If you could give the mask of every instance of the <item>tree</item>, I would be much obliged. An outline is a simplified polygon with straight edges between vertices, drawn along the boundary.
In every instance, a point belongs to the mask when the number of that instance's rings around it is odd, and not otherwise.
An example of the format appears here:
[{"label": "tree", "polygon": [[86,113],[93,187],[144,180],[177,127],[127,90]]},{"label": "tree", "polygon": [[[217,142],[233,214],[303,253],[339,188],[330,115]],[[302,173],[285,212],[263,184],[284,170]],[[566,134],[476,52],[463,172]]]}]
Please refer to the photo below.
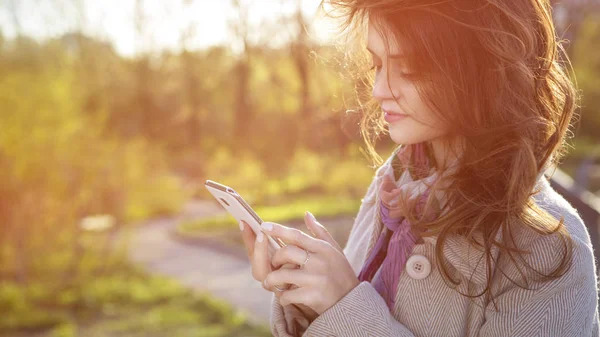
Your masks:
[{"label": "tree", "polygon": [[255,114],[251,100],[249,83],[251,72],[250,61],[251,61],[249,37],[249,25],[248,13],[249,3],[243,5],[240,0],[233,0],[232,2],[235,10],[238,15],[238,19],[229,24],[242,48],[238,57],[237,62],[233,70],[234,76],[237,80],[237,84],[235,88],[236,95],[234,105],[235,103],[233,122],[233,146],[238,147],[243,147],[247,132],[246,128],[253,119]]},{"label": "tree", "polygon": [[301,0],[297,0],[297,7],[295,15],[295,22],[297,29],[296,37],[291,41],[291,52],[300,80],[301,85],[300,94],[300,100],[301,104],[299,116],[300,115],[296,138],[304,145],[311,145],[307,143],[314,138],[310,136],[314,121],[313,110],[311,104],[310,95],[308,54],[311,47],[309,43],[309,39],[307,31],[307,23],[302,12],[301,4]]}]

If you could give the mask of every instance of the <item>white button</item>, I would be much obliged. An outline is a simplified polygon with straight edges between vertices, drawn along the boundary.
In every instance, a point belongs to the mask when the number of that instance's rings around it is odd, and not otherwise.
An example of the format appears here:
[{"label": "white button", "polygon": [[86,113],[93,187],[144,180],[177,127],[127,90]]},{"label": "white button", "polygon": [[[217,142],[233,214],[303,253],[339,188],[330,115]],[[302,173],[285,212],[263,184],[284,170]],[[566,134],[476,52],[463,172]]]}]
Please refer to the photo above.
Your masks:
[{"label": "white button", "polygon": [[413,278],[418,280],[426,278],[430,274],[431,268],[431,264],[429,260],[425,256],[421,255],[412,255],[407,261],[406,266],[406,270],[409,276]]}]

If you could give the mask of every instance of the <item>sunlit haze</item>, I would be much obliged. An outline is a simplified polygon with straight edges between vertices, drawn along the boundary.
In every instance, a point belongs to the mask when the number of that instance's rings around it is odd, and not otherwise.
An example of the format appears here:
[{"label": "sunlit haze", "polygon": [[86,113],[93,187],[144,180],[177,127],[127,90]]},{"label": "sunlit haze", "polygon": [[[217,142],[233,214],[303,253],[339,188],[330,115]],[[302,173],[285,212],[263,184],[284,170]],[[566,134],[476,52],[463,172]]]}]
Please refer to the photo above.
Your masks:
[{"label": "sunlit haze", "polygon": [[[187,48],[196,49],[217,44],[230,44],[235,50],[239,44],[232,36],[231,23],[238,21],[239,12],[233,8],[232,1],[199,0],[193,1],[177,0],[173,1],[155,0],[143,0],[142,15],[136,15],[136,0],[83,0],[61,1],[39,0],[0,0],[0,28],[4,37],[11,38],[17,35],[17,31],[40,40],[45,38],[59,36],[70,31],[82,31],[88,35],[110,40],[120,54],[130,56],[142,51],[158,51],[164,49],[178,50],[182,45],[182,37],[185,32],[191,32],[185,43]],[[277,22],[281,17],[294,13],[297,7],[297,2],[293,0],[241,0],[241,5],[248,8],[248,19],[250,26],[249,41],[260,41],[264,44],[285,41],[286,31],[294,32],[295,27],[289,23],[283,24]],[[312,20],[320,0],[302,0],[302,10],[308,23],[313,25],[309,33],[317,41],[325,41],[330,33],[325,20]],[[139,36],[136,27],[136,16],[142,20],[144,29]]]}]

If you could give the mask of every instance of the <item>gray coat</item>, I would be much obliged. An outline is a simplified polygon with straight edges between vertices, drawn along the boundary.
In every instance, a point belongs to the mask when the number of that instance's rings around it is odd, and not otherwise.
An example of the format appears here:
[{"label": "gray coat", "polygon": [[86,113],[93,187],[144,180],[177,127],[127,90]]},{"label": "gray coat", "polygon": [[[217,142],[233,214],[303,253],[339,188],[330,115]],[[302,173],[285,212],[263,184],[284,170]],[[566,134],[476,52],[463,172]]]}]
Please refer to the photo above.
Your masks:
[{"label": "gray coat", "polygon": [[[534,198],[540,206],[556,217],[564,215],[566,228],[574,240],[573,264],[569,272],[557,279],[540,285],[534,290],[524,290],[495,272],[493,278],[498,277],[494,290],[498,311],[481,296],[471,300],[446,284],[437,268],[435,260],[436,237],[424,238],[424,243],[415,246],[399,281],[395,307],[392,314],[379,294],[369,282],[362,282],[334,305],[309,324],[300,311],[292,305],[281,306],[276,295],[272,296],[271,331],[275,337],[306,336],[481,336],[599,336],[598,291],[594,256],[588,232],[576,210],[561,196],[552,189],[546,177],[541,174],[536,186],[542,189]],[[357,276],[383,225],[375,223],[376,187],[391,157],[378,170],[363,200],[349,236],[344,252]],[[453,236],[447,239],[443,252],[450,269],[462,281],[458,288],[462,293],[483,290],[487,280],[485,259],[480,259],[482,252],[469,244],[464,238]],[[555,268],[557,252],[561,246],[554,236],[541,236],[530,230],[524,230],[516,235],[517,243],[532,251],[524,259],[534,267],[547,273]],[[503,270],[519,281],[517,270],[506,265]]]}]

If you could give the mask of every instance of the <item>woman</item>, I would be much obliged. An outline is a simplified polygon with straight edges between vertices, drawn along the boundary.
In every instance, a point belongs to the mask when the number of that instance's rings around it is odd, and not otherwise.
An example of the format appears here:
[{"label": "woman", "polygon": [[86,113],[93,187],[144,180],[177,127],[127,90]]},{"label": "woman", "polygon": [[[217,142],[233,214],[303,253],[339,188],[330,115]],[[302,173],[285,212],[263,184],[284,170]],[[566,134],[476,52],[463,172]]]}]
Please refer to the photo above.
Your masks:
[{"label": "woman", "polygon": [[305,217],[310,234],[274,223],[263,223],[263,231],[288,243],[269,260],[263,233],[256,237],[241,223],[255,278],[274,293],[271,326],[274,336],[598,336],[597,284],[595,263],[588,233],[577,212],[551,188],[543,173],[563,156],[566,137],[577,102],[576,89],[563,67],[563,50],[557,42],[547,0],[452,0],[345,0],[330,3],[346,18],[341,28],[362,48],[366,45],[372,64],[372,105],[360,102],[365,107],[361,127],[370,153],[375,154],[370,140],[386,129],[398,148],[377,170],[360,207],[344,250],[314,218]]}]

